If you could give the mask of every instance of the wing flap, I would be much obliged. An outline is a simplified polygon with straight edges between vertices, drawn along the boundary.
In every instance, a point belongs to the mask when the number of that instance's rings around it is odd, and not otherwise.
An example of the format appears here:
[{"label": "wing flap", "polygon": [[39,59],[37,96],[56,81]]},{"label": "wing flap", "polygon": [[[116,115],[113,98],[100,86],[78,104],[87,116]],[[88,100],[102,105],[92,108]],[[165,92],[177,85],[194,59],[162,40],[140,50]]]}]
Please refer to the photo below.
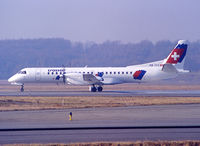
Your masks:
[{"label": "wing flap", "polygon": [[101,81],[97,79],[94,75],[90,74],[83,74],[83,80],[86,81],[91,84],[101,84]]}]

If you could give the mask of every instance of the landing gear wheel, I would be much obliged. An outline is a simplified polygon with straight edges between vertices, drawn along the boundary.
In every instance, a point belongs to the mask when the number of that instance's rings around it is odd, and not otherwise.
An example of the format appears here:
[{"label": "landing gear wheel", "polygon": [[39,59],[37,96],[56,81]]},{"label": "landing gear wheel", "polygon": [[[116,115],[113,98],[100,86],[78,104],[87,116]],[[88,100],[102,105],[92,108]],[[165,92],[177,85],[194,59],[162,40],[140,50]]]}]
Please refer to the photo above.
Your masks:
[{"label": "landing gear wheel", "polygon": [[89,91],[94,92],[98,91],[97,90],[95,86],[91,86],[90,88],[89,86]]},{"label": "landing gear wheel", "polygon": [[96,92],[97,88],[96,90],[96,87],[92,87],[91,90],[91,92]]},{"label": "landing gear wheel", "polygon": [[23,92],[24,92],[24,86],[22,84],[21,87],[20,91]]},{"label": "landing gear wheel", "polygon": [[98,92],[102,92],[103,88],[104,87],[98,86],[100,87],[97,87]]}]

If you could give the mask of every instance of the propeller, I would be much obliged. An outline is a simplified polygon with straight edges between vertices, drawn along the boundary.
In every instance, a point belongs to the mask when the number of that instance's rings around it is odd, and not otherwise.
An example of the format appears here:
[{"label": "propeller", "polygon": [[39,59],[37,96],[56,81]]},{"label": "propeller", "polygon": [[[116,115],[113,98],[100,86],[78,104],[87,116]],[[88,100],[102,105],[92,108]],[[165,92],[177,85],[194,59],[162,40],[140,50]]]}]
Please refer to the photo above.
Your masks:
[{"label": "propeller", "polygon": [[63,75],[62,76],[64,85],[66,82],[65,70],[65,66],[63,65],[62,64],[63,68]]},{"label": "propeller", "polygon": [[63,72],[63,82],[65,85],[66,81],[66,77]]},{"label": "propeller", "polygon": [[60,80],[62,78],[64,85],[66,82],[66,77],[65,72],[66,74],[65,70],[65,66],[63,65],[62,64],[63,70],[62,69],[63,73],[60,72],[60,75],[57,75],[55,79],[56,80]]}]

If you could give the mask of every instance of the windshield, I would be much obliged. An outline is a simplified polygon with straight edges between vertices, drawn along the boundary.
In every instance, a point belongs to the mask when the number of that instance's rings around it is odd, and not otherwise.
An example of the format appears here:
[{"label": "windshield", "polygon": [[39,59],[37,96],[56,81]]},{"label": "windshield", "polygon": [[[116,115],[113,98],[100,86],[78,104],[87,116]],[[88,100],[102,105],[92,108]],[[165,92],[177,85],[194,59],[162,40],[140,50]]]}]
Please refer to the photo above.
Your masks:
[{"label": "windshield", "polygon": [[26,71],[19,71],[18,74],[26,74]]}]

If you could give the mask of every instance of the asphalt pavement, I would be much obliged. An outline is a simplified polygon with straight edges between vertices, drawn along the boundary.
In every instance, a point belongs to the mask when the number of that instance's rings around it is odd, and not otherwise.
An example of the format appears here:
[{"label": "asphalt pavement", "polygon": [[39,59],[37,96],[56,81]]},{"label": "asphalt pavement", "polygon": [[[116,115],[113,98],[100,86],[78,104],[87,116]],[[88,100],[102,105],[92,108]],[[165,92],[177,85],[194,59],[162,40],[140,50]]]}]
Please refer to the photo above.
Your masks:
[{"label": "asphalt pavement", "polygon": [[114,90],[116,91],[109,91],[97,92],[81,91],[27,91],[23,92],[17,91],[0,91],[0,97],[3,96],[20,96],[43,97],[54,97],[61,96],[59,97],[68,96],[102,96],[121,97],[140,96],[154,96],[154,97],[158,96],[179,97],[200,97],[200,90],[128,90],[120,91]]},{"label": "asphalt pavement", "polygon": [[[200,104],[184,104],[182,105],[141,106],[127,107],[99,108],[74,109],[60,110],[48,110],[26,111],[14,111],[0,112],[0,129],[41,128],[58,128],[57,130],[48,130],[8,131],[0,131],[0,144],[11,143],[57,143],[82,142],[105,141],[125,141],[148,140],[200,140],[200,128],[185,128],[188,126],[196,126],[200,125]],[[111,129],[92,129],[92,127],[149,127],[156,126],[160,126],[160,128],[151,128],[147,129],[143,128]],[[89,127],[88,129],[64,130],[59,130],[59,128],[70,128],[71,127],[78,128],[85,127]],[[70,121],[68,116],[71,111],[73,114],[72,121]],[[176,126],[173,128],[161,128],[164,126]],[[183,128],[174,128],[177,126],[183,126]]]}]

